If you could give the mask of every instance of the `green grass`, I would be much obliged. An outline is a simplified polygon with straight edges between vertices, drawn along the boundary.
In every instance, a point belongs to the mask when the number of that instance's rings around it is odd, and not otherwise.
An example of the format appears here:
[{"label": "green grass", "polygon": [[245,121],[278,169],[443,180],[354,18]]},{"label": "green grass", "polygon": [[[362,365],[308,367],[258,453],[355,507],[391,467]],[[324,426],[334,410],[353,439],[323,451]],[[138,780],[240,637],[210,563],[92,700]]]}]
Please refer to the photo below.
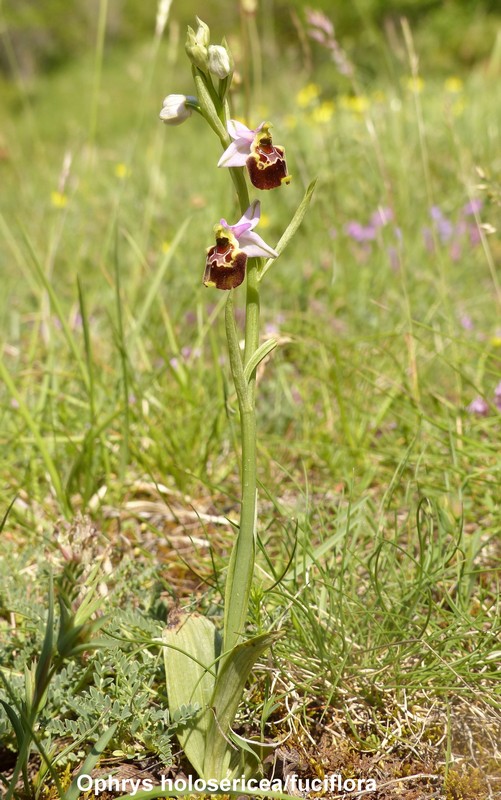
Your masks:
[{"label": "green grass", "polygon": [[[240,729],[280,740],[288,733],[291,748],[330,765],[326,736],[345,754],[343,768],[361,775],[361,752],[374,768],[381,753],[391,765],[380,780],[431,770],[449,779],[449,797],[467,796],[468,769],[497,774],[499,711],[500,416],[493,397],[501,376],[499,240],[482,231],[479,244],[469,241],[474,227],[444,244],[429,215],[435,205],[457,225],[466,202],[480,195],[485,203],[476,221],[496,226],[500,208],[479,185],[478,167],[495,176],[498,160],[500,83],[474,71],[458,95],[428,74],[418,95],[402,82],[362,87],[357,102],[333,94],[327,84],[305,109],[297,105],[297,92],[316,77],[290,71],[287,52],[251,122],[271,119],[276,141],[286,147],[293,185],[261,198],[267,221],[262,237],[276,244],[312,178],[319,177],[311,209],[298,234],[265,278],[263,289],[263,322],[279,332],[280,344],[259,374],[259,562],[251,606],[251,627],[260,632],[278,624],[288,632],[249,691]],[[54,537],[80,513],[90,515],[100,533],[82,541],[102,568],[107,645],[95,655],[70,661],[54,681],[37,736],[64,784],[64,759],[80,764],[102,728],[104,694],[107,724],[118,723],[107,753],[148,754],[168,762],[175,721],[167,720],[159,642],[168,609],[177,602],[219,617],[225,567],[238,513],[238,425],[226,354],[221,295],[200,285],[214,222],[236,214],[225,171],[217,171],[218,143],[198,118],[168,130],[156,120],[163,95],[189,89],[189,67],[168,54],[166,45],[110,52],[103,63],[96,128],[93,124],[93,56],[10,94],[4,112],[0,241],[3,292],[0,304],[0,513],[8,512],[0,544],[2,674],[18,704],[23,692],[23,670],[41,651],[45,629],[49,563],[57,576],[64,568]],[[376,208],[391,207],[394,217],[369,243],[355,243],[344,230],[352,219],[366,225]],[[16,750],[8,719],[0,715],[0,733],[7,749]],[[485,417],[465,410],[478,395],[490,403]],[[450,788],[463,780],[462,796]]]}]

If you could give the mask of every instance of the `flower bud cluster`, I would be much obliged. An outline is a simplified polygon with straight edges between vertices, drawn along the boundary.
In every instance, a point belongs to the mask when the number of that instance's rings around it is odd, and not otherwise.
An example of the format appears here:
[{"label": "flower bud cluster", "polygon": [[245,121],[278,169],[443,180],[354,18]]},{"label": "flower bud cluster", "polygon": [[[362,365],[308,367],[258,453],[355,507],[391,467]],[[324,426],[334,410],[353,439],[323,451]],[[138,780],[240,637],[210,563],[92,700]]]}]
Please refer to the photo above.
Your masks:
[{"label": "flower bud cluster", "polygon": [[224,40],[222,45],[210,45],[210,29],[204,22],[197,17],[198,26],[196,31],[188,25],[188,33],[185,47],[187,55],[194,66],[200,70],[204,74],[209,73],[222,80],[230,77],[233,71],[233,64],[231,54]]}]

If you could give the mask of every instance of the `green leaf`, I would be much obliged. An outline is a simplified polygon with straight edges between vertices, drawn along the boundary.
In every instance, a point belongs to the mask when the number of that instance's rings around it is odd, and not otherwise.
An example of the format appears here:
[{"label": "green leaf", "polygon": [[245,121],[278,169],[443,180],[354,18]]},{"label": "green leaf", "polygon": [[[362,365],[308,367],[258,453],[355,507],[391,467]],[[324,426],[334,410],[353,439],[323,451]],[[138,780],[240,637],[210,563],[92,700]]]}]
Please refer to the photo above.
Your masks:
[{"label": "green leaf", "polygon": [[80,796],[81,792],[77,785],[77,780],[80,775],[86,775],[90,774],[98,762],[106,747],[117,729],[118,723],[114,723],[111,727],[107,729],[93,746],[86,758],[78,774],[73,780],[69,788],[62,797],[61,800],[76,800]]},{"label": "green leaf", "polygon": [[281,632],[273,632],[260,635],[237,645],[229,653],[225,654],[224,662],[216,678],[213,695],[210,701],[211,715],[206,737],[207,744],[203,772],[204,778],[221,780],[228,777],[233,754],[238,760],[238,751],[231,745],[229,734],[249,675],[256,661],[282,634]]},{"label": "green leaf", "polygon": [[52,578],[50,575],[48,601],[48,611],[44,641],[41,654],[36,668],[35,679],[35,699],[37,712],[42,705],[42,701],[46,693],[49,679],[49,674],[54,654],[54,596]]},{"label": "green leaf", "polygon": [[178,614],[162,634],[165,645],[164,656],[169,711],[173,719],[177,710],[184,707],[197,704],[200,708],[200,712],[177,730],[177,736],[187,758],[199,775],[203,777],[203,769],[206,745],[213,746],[207,734],[211,719],[210,702],[213,694],[215,682],[215,667],[220,649],[218,633],[213,623],[208,619],[198,614]]},{"label": "green leaf", "polygon": [[244,369],[244,377],[247,383],[249,381],[255,369],[264,358],[275,349],[279,342],[275,339],[270,339],[262,344],[251,356]]},{"label": "green leaf", "polygon": [[[318,179],[314,179],[308,186],[304,196],[293,217],[287,228],[278,243],[275,249],[279,255],[281,254],[295,234],[301,223],[309,205]],[[261,281],[268,270],[276,259],[270,258],[266,262],[259,275],[257,280]]]},{"label": "green leaf", "polygon": [[8,704],[4,701],[0,699],[0,703],[4,708],[13,728],[18,746],[20,750],[24,736],[24,732],[23,725],[21,719],[17,715],[14,709]]}]

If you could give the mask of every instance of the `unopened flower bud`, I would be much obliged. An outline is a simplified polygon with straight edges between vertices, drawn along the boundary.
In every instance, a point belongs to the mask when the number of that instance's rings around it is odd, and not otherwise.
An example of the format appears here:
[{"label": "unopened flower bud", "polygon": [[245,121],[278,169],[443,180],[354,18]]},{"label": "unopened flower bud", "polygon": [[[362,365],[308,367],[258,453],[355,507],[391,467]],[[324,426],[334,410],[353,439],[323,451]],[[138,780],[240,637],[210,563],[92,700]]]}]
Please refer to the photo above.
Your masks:
[{"label": "unopened flower bud", "polygon": [[163,106],[159,116],[164,123],[171,125],[178,125],[185,121],[192,113],[192,107],[189,106],[198,103],[195,97],[176,94],[166,96],[163,102]]},{"label": "unopened flower bud", "polygon": [[210,42],[210,30],[207,24],[201,20],[197,15],[196,17],[198,27],[196,33],[196,38],[198,43],[203,46],[208,47]]},{"label": "unopened flower bud", "polygon": [[216,45],[210,45],[208,49],[208,68],[210,73],[222,80],[232,73],[232,66],[230,56],[227,50],[224,46]]},{"label": "unopened flower bud", "polygon": [[195,32],[189,25],[185,47],[186,52],[193,64],[205,73],[208,68],[208,50],[210,39],[210,29],[204,22],[197,17],[198,28]]}]

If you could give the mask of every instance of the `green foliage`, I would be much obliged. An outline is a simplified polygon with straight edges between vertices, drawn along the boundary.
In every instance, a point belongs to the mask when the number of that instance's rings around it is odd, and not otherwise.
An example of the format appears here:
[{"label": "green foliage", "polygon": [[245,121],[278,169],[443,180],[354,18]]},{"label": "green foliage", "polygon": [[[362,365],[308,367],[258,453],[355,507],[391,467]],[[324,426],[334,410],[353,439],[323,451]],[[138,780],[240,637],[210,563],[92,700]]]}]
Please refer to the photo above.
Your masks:
[{"label": "green foliage", "polygon": [[[128,759],[135,755],[153,754],[165,764],[171,763],[171,738],[177,726],[183,724],[192,717],[196,710],[188,707],[171,722],[168,710],[155,700],[157,692],[155,687],[156,671],[152,667],[152,655],[145,650],[133,655],[117,647],[110,647],[108,651],[99,652],[81,675],[63,675],[54,688],[54,699],[49,710],[45,712],[42,724],[47,739],[46,750],[56,738],[80,744],[78,750],[70,750],[65,758],[80,763],[85,748],[82,743],[97,740],[104,724],[117,724],[112,741],[113,750],[122,752]],[[85,687],[86,677],[92,674],[92,683]],[[74,692],[75,686],[79,686],[78,694]]]},{"label": "green foliage", "polygon": [[[36,747],[40,752],[52,754],[52,764],[60,774],[67,762],[80,763],[91,744],[97,741],[105,725],[114,727],[110,747],[128,757],[153,753],[164,765],[171,762],[171,739],[178,725],[184,725],[198,710],[187,705],[171,720],[158,686],[163,683],[159,668],[161,649],[158,645],[163,623],[148,614],[145,607],[143,611],[122,612],[117,609],[113,615],[113,624],[108,624],[101,648],[83,658],[79,656],[66,660],[52,673],[45,697],[33,723]],[[37,676],[34,687],[43,686],[39,676],[42,660],[38,656],[42,643],[43,629],[36,620],[45,616],[42,604],[26,603],[23,583],[16,574],[3,576],[4,593],[1,600],[6,613],[25,620],[17,635],[9,639],[9,645],[4,651],[1,667],[0,701],[4,704],[18,704],[24,693],[25,679],[23,673],[26,665],[38,662]],[[145,578],[151,571],[129,580],[132,565],[125,563],[118,567],[114,577],[114,601],[118,603],[137,589],[138,578],[144,592]],[[0,715],[0,732],[3,742],[15,747],[11,716],[4,705]],[[68,587],[68,575],[63,579]]]}]

